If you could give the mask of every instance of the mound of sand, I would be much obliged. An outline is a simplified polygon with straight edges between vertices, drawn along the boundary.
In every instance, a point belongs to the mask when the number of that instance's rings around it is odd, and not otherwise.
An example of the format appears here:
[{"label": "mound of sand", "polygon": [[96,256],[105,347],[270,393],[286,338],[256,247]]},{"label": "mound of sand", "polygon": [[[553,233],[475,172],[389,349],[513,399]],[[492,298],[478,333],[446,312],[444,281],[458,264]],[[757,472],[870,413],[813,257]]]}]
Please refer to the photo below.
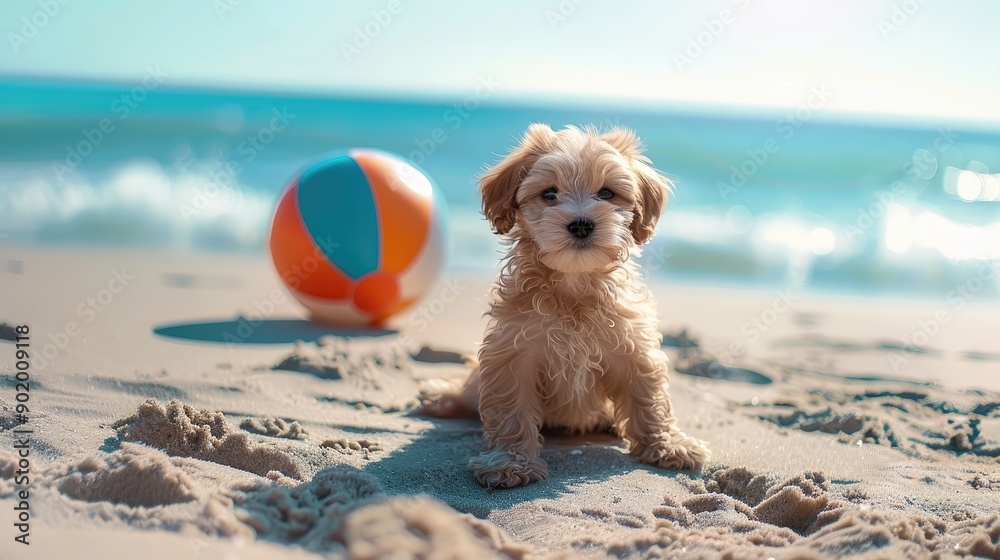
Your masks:
[{"label": "mound of sand", "polygon": [[67,496],[74,499],[93,502],[106,501],[137,507],[145,507],[188,502],[196,499],[198,494],[194,481],[183,471],[172,463],[167,455],[159,451],[140,445],[125,443],[114,453],[101,457],[89,457],[77,464],[70,473],[58,483],[58,489]]},{"label": "mound of sand", "polygon": [[[347,466],[327,467],[305,482],[290,479],[285,473],[300,475],[288,455],[274,449],[248,443],[247,436],[232,429],[221,412],[201,411],[174,400],[165,407],[151,399],[142,404],[134,415],[115,424],[124,443],[115,452],[87,458],[68,467],[55,485],[65,496],[87,502],[105,502],[97,515],[125,520],[135,526],[180,528],[192,524],[207,535],[249,536],[251,530],[260,539],[299,546],[323,554],[343,554],[355,558],[383,558],[395,555],[418,558],[520,558],[532,548],[512,544],[495,525],[458,512],[428,497],[388,498],[374,477]],[[275,483],[246,487],[230,486],[228,491],[209,493],[198,486],[199,480],[213,488],[209,467],[187,471],[178,462],[194,463],[181,457],[200,459],[264,476]],[[184,514],[153,514],[142,512],[143,507],[188,504],[200,513],[184,522],[173,518]],[[328,442],[330,447],[368,453],[377,446],[367,441],[344,441]],[[271,432],[292,433],[294,424],[262,420],[253,426]],[[8,470],[4,456],[0,474]]]},{"label": "mound of sand", "polygon": [[279,418],[265,417],[267,418],[247,418],[240,423],[240,428],[255,434],[264,435],[282,438],[304,440],[308,435],[308,431],[304,428],[296,421],[288,422]]},{"label": "mound of sand", "polygon": [[316,552],[345,554],[351,558],[366,559],[389,558],[520,558],[531,548],[512,544],[495,525],[467,515],[463,515],[428,497],[386,498],[380,486],[373,477],[346,467],[335,467],[320,472],[310,481],[293,488],[272,487],[248,495],[237,513],[240,520],[253,528],[259,538],[294,544]]},{"label": "mound of sand", "polygon": [[512,543],[501,530],[491,523],[466,514],[459,514],[444,504],[426,496],[393,498],[361,508],[348,516],[339,531],[349,557],[361,560],[372,560],[386,558],[439,558],[443,560],[488,559],[520,559],[530,555],[533,547]]},{"label": "mound of sand", "polygon": [[153,398],[142,403],[135,414],[116,423],[119,437],[125,441],[141,442],[162,450],[171,455],[205,460],[229,466],[266,477],[270,471],[277,471],[291,478],[302,478],[299,469],[289,454],[277,449],[251,443],[246,434],[234,430],[221,412],[199,411],[177,400],[172,400],[165,409]]}]

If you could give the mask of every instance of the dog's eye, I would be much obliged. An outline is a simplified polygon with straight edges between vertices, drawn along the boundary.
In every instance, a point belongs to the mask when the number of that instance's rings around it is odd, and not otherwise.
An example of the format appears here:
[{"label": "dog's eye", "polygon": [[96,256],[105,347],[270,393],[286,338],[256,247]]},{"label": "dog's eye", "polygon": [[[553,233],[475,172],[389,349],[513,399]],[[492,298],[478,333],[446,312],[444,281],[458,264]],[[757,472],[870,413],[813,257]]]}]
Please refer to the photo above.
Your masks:
[{"label": "dog's eye", "polygon": [[554,187],[550,187],[541,193],[542,198],[548,201],[552,201],[556,200],[557,196],[557,189]]},{"label": "dog's eye", "polygon": [[601,188],[596,195],[597,200],[609,200],[615,196],[613,192],[608,188]]}]

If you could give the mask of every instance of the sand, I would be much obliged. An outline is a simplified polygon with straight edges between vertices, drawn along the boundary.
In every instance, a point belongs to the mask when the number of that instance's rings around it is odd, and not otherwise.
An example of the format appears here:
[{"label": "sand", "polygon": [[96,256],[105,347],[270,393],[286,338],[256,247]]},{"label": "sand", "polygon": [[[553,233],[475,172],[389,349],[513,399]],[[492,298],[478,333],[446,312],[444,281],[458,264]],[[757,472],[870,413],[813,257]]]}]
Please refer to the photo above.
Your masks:
[{"label": "sand", "polygon": [[224,465],[263,476],[274,472],[297,479],[301,476],[298,466],[289,454],[262,444],[252,444],[246,434],[237,432],[229,425],[224,415],[220,412],[198,411],[177,400],[173,400],[164,408],[153,398],[141,404],[136,414],[114,423],[121,441],[139,442],[164,451],[173,456],[192,457]]},{"label": "sand", "polygon": [[[676,367],[670,390],[683,430],[709,442],[714,456],[701,473],[672,473],[637,464],[627,457],[623,443],[605,434],[545,433],[550,479],[529,487],[489,492],[477,485],[465,465],[480,448],[480,426],[475,420],[438,420],[418,414],[420,380],[460,378],[482,332],[488,276],[449,276],[461,293],[453,303],[433,299],[378,332],[340,331],[305,323],[263,259],[6,247],[22,274],[4,274],[0,323],[31,325],[33,347],[41,356],[31,376],[31,547],[13,542],[17,460],[12,445],[0,446],[0,558],[200,557],[284,558],[828,558],[1000,558],[1000,343],[995,336],[996,305],[982,300],[961,308],[919,349],[907,343],[947,302],[855,299],[804,294],[756,339],[741,331],[774,301],[775,294],[651,282],[660,302],[666,349]],[[0,429],[10,442],[15,428],[12,344],[0,341]],[[92,315],[78,312],[122,268],[136,279]],[[226,284],[170,281],[178,276],[238,278]]]}]

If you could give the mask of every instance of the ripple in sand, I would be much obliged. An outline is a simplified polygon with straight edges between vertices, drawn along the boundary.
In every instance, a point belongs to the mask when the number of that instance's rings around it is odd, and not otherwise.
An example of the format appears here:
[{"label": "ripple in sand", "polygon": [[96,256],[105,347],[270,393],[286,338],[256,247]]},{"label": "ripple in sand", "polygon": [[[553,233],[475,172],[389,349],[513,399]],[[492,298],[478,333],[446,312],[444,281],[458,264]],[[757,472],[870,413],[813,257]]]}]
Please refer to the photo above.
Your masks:
[{"label": "ripple in sand", "polygon": [[280,418],[266,417],[264,418],[248,418],[243,420],[240,424],[240,428],[255,434],[289,439],[304,440],[308,435],[308,431],[296,421],[288,422]]},{"label": "ripple in sand", "polygon": [[810,472],[784,480],[772,473],[753,473],[744,468],[715,467],[707,469],[702,480],[693,479],[691,488],[696,494],[682,501],[665,495],[663,505],[652,510],[657,523],[652,531],[615,536],[609,541],[602,541],[596,531],[582,537],[574,544],[581,549],[601,548],[616,557],[668,558],[810,558],[835,557],[924,558],[945,550],[958,556],[972,555],[1000,559],[1000,520],[997,516],[963,517],[947,522],[932,516],[910,516],[899,513],[874,511],[835,499],[828,491],[829,483],[823,473]]},{"label": "ripple in sand", "polygon": [[965,456],[993,458],[1000,456],[1000,443],[982,427],[984,418],[1000,417],[1000,395],[976,391],[961,392],[928,386],[919,391],[895,388],[873,389],[857,392],[814,389],[810,391],[783,395],[780,401],[747,407],[747,412],[758,418],[785,428],[836,435],[839,441],[852,444],[859,442],[890,446],[917,456],[927,455],[930,450]]}]

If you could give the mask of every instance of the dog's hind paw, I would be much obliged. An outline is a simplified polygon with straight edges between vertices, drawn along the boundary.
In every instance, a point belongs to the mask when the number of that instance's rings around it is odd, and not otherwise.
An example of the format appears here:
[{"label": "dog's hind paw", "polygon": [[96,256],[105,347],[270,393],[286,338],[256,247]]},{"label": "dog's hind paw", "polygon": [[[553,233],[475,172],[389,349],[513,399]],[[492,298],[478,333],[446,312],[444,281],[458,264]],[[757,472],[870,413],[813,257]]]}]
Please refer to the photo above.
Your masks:
[{"label": "dog's hind paw", "polygon": [[440,418],[456,418],[469,417],[473,415],[467,408],[461,400],[450,396],[444,396],[434,400],[427,400],[418,411],[425,415]]},{"label": "dog's hind paw", "polygon": [[419,382],[420,398],[422,405],[418,412],[430,416],[440,418],[458,418],[473,417],[477,416],[477,411],[471,410],[461,397],[461,384],[452,380],[432,379]]},{"label": "dog's hind paw", "polygon": [[518,453],[513,453],[505,451],[485,451],[470,461],[470,469],[474,472],[477,482],[491,490],[495,488],[506,488],[522,486],[548,478],[547,465],[541,458],[530,458]]}]

